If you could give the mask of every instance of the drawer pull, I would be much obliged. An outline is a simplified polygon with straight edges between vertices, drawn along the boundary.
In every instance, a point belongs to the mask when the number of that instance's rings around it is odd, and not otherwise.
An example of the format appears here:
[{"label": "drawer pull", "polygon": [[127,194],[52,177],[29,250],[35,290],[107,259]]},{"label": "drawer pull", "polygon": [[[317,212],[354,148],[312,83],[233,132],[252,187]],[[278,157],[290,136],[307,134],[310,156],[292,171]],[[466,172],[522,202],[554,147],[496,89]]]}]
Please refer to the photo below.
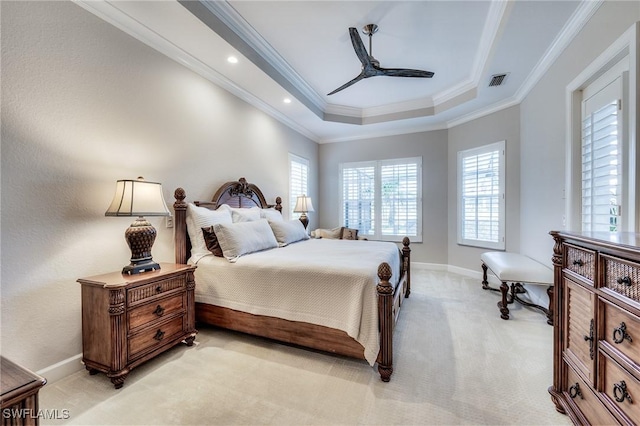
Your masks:
[{"label": "drawer pull", "polygon": [[159,329],[154,337],[156,340],[160,341],[164,338],[165,332]]},{"label": "drawer pull", "polygon": [[162,286],[158,285],[155,290],[156,290],[157,293],[160,293],[162,290]]},{"label": "drawer pull", "polygon": [[620,381],[620,383],[615,383],[613,387],[613,391],[614,397],[616,401],[622,403],[626,399],[630,402],[628,403],[633,403],[632,399],[630,395],[627,391],[626,385],[625,381]]},{"label": "drawer pull", "polygon": [[[154,312],[153,313],[160,317],[164,314],[164,310],[165,310],[161,305],[157,305],[157,306]],[[614,334],[615,336],[615,331]]]},{"label": "drawer pull", "polygon": [[616,280],[618,284],[624,284],[627,286],[631,286],[632,284],[631,278],[628,276],[623,277],[619,278]]},{"label": "drawer pull", "polygon": [[625,339],[629,341],[629,342],[633,342],[631,337],[626,331],[626,324],[623,322],[621,322],[619,327],[615,328],[613,332],[613,337],[614,343],[618,344],[622,343]]},{"label": "drawer pull", "polygon": [[584,264],[583,260],[579,259],[577,259],[573,261],[573,265],[581,266],[585,265]]},{"label": "drawer pull", "polygon": [[581,399],[585,399],[584,398],[580,389],[579,384],[577,382],[569,388],[569,396],[573,399],[577,398],[576,397],[576,396],[580,396]]}]

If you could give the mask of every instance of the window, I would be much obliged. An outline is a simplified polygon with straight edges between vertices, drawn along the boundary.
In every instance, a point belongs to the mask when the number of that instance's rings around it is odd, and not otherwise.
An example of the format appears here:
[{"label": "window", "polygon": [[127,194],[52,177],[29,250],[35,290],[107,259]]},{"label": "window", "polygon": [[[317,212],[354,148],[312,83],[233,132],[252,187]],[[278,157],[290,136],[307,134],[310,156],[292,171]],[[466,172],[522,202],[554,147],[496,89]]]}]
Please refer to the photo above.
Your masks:
[{"label": "window", "polygon": [[621,77],[618,77],[601,88],[592,84],[583,91],[582,113],[581,152],[581,221],[583,231],[604,231],[615,232],[620,230],[623,209],[622,190],[623,173],[622,166],[622,154],[623,150],[620,127],[621,123]]},{"label": "window", "polygon": [[308,176],[309,162],[308,160],[293,154],[289,154],[290,169],[289,174],[289,209],[290,217],[294,219],[300,217],[300,214],[293,211],[295,207],[298,196],[304,195],[308,195]]},{"label": "window", "polygon": [[417,242],[422,241],[422,214],[421,177],[422,157],[353,163],[340,164],[340,181],[341,201],[340,218],[345,227],[358,229],[360,235],[377,240],[400,241],[405,235]]},{"label": "window", "polygon": [[458,217],[458,244],[505,250],[505,140],[493,144],[458,152],[458,192],[459,196]]}]

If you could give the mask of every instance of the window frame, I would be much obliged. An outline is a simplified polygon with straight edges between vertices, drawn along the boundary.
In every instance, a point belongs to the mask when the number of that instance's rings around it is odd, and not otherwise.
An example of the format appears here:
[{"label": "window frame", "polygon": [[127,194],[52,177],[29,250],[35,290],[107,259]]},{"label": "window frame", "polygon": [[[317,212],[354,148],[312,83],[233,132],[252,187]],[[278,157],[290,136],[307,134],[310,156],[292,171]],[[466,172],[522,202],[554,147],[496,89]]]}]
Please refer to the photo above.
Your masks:
[{"label": "window frame", "polygon": [[[344,205],[345,201],[344,196],[344,170],[348,169],[368,167],[373,167],[374,171],[374,186],[373,211],[374,233],[361,233],[358,234],[371,240],[401,242],[404,237],[409,237],[412,242],[422,242],[422,156],[402,158],[342,163],[339,164],[339,222],[345,226]],[[392,165],[402,165],[404,164],[413,164],[417,165],[416,176],[416,235],[382,235],[382,167]]]},{"label": "window frame", "polygon": [[[457,243],[460,245],[491,249],[496,250],[505,250],[506,246],[506,140],[500,141],[464,150],[458,151],[457,156],[457,201],[458,205],[457,214]],[[492,241],[464,237],[464,228],[463,177],[463,163],[464,159],[489,153],[495,151],[499,151],[499,171],[498,183],[499,187],[498,202],[498,232],[497,241]]]},{"label": "window frame", "polygon": [[[288,178],[289,188],[289,199],[286,210],[290,219],[296,219],[300,217],[302,213],[295,213],[294,210],[298,196],[303,195],[309,196],[309,178],[308,180],[310,160],[295,154],[289,152],[289,174]],[[293,178],[292,171],[293,163],[297,163],[306,168],[306,176],[304,184],[305,188],[303,193],[298,194],[293,184]]]}]

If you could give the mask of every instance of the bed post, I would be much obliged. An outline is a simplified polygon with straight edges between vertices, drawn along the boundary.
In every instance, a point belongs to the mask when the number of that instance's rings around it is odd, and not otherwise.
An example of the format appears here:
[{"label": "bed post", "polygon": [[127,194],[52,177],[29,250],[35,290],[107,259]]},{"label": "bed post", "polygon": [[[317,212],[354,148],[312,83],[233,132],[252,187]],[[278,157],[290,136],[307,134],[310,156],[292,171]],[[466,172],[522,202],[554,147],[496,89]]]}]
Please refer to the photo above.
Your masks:
[{"label": "bed post", "polygon": [[378,359],[378,368],[382,381],[389,382],[393,369],[393,330],[394,326],[393,303],[393,288],[389,281],[392,275],[391,268],[388,263],[384,262],[379,265],[377,274],[380,280],[377,286],[379,316],[380,338],[380,353]]},{"label": "bed post", "polygon": [[174,240],[175,262],[179,264],[187,264],[187,244],[186,237],[187,233],[186,226],[186,213],[187,205],[184,201],[186,194],[183,188],[177,188],[174,193],[175,202],[174,203],[174,212],[175,216],[174,221]]},{"label": "bed post", "polygon": [[411,281],[410,266],[410,256],[411,250],[409,246],[410,244],[410,240],[408,237],[404,237],[402,242],[403,246],[402,252],[403,256],[402,255],[403,261],[404,271],[406,271],[406,279],[407,285],[406,289],[405,298],[408,298],[410,294],[411,284],[410,286]]}]

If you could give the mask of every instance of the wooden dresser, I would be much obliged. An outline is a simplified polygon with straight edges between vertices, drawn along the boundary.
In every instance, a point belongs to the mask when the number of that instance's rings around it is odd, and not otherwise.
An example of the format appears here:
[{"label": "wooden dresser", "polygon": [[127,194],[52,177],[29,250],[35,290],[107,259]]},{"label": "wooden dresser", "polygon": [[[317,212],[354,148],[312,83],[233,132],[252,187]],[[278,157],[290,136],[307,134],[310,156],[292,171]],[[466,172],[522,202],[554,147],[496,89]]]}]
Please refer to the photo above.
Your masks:
[{"label": "wooden dresser", "polygon": [[0,357],[0,402],[2,413],[2,426],[15,425],[38,425],[40,416],[38,401],[38,391],[47,383],[45,379],[3,357]]},{"label": "wooden dresser", "polygon": [[553,261],[554,266],[555,314],[554,322],[553,383],[549,390],[557,411],[567,414],[575,424],[640,424],[640,234],[582,233],[558,232],[553,231],[552,235],[555,241]]},{"label": "wooden dresser", "polygon": [[192,345],[197,332],[195,326],[194,274],[195,266],[164,263],[160,263],[160,270],[131,275],[125,275],[119,272],[78,279],[82,287],[82,322],[83,362],[92,375],[102,371],[109,377],[116,388],[122,387],[127,375],[131,369],[184,340],[188,346]]}]

